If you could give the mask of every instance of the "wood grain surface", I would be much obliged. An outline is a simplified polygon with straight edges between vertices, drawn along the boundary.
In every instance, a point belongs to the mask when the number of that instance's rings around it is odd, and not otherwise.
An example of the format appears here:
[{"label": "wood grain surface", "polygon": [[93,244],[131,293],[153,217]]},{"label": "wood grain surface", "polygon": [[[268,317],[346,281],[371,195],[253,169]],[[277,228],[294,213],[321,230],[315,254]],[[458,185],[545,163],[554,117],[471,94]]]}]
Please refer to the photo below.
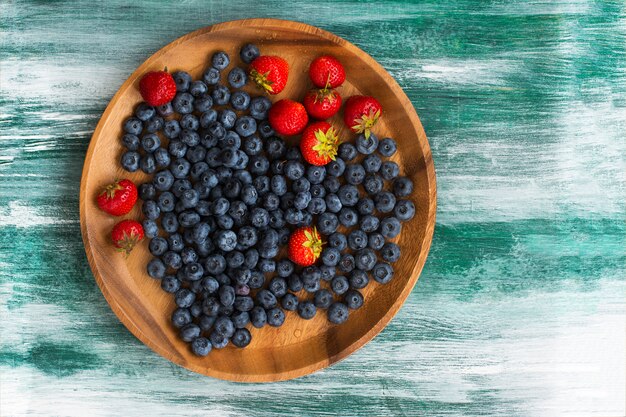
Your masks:
[{"label": "wood grain surface", "polygon": [[[397,312],[415,284],[428,254],[435,222],[436,192],[434,166],[425,133],[410,101],[389,74],[368,55],[350,43],[326,31],[297,22],[273,19],[249,19],[222,23],[196,31],[174,41],[156,53],[139,67],[114,96],[97,126],[88,149],[81,182],[80,205],[81,228],[89,261],[99,286],[115,313],[131,332],[155,351],[175,363],[202,374],[243,382],[277,381],[302,376],[343,359],[379,333]],[[238,50],[248,42],[256,43],[265,55],[279,55],[289,62],[290,78],[284,92],[272,97],[273,101],[289,98],[300,101],[309,89],[308,66],[317,56],[331,54],[345,64],[346,82],[338,89],[345,98],[358,94],[373,95],[382,103],[384,113],[374,131],[380,137],[396,137],[398,151],[391,159],[398,163],[401,173],[414,181],[414,193],[408,197],[416,206],[416,217],[403,225],[401,234],[393,240],[400,246],[402,256],[394,266],[394,279],[387,285],[379,285],[374,281],[362,290],[365,300],[364,307],[351,313],[347,322],[341,326],[332,325],[322,311],[309,321],[301,320],[295,312],[286,312],[286,323],[279,328],[265,327],[259,330],[249,325],[253,340],[245,350],[230,346],[220,350],[214,349],[208,357],[196,357],[178,335],[178,329],[171,325],[170,317],[176,307],[173,296],[163,291],[158,280],[151,279],[146,272],[146,265],[152,257],[148,249],[147,239],[126,259],[110,243],[110,230],[118,220],[98,209],[95,199],[104,186],[116,178],[129,178],[139,185],[152,177],[141,173],[128,174],[118,163],[124,150],[120,140],[123,122],[142,100],[137,87],[140,79],[146,72],[166,67],[171,71],[186,70],[196,79],[200,79],[213,53],[222,49],[232,57],[234,65],[238,65]],[[341,112],[328,121],[338,127],[342,142],[353,142],[355,135],[344,129]],[[142,219],[139,203],[127,217]],[[290,144],[297,145],[299,136],[286,138]],[[253,85],[246,89],[253,95],[260,94]],[[297,296],[306,300],[307,294],[302,290]]]},{"label": "wood grain surface", "polygon": [[[625,415],[626,248],[626,7],[622,0],[490,1],[261,1],[111,2],[0,1],[0,384],[0,415],[5,416],[269,416],[399,416],[616,417]],[[431,250],[417,285],[397,315],[377,337],[345,360],[312,375],[273,384],[240,384],[209,378],[186,370],[158,356],[125,329],[106,302],[91,273],[80,234],[78,197],[81,172],[89,141],[108,102],[132,72],[162,46],[187,33],[212,24],[247,17],[273,17],[302,21],[335,33],[369,53],[398,81],[417,111],[428,135],[437,172],[437,221]]]}]

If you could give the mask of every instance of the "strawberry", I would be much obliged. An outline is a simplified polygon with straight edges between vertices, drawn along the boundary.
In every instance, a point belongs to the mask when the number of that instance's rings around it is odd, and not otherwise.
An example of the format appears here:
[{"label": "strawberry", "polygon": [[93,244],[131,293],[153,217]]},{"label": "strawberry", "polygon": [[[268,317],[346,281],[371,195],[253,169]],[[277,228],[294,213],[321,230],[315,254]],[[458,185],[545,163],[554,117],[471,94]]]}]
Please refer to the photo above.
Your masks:
[{"label": "strawberry", "polygon": [[164,71],[155,71],[145,74],[141,79],[139,85],[140,92],[142,97],[146,103],[152,106],[158,106],[163,105],[171,101],[176,94],[176,85],[172,75]]},{"label": "strawberry", "polygon": [[344,111],[344,122],[354,133],[364,133],[366,138],[369,138],[371,128],[377,123],[382,111],[382,106],[376,99],[370,96],[357,95],[349,97],[345,104]]},{"label": "strawberry", "polygon": [[308,122],[308,116],[304,106],[300,103],[287,99],[283,99],[273,104],[269,111],[268,117],[270,125],[278,134],[287,136],[299,134],[306,126]]},{"label": "strawberry", "polygon": [[132,220],[122,220],[113,227],[111,234],[111,239],[115,247],[120,251],[124,252],[128,255],[132,250],[136,244],[142,240],[144,236],[144,232],[142,226],[139,222]]},{"label": "strawberry", "polygon": [[300,143],[300,148],[304,159],[309,163],[313,165],[320,166],[325,165],[336,157],[339,140],[336,130],[328,122],[321,121],[310,124],[304,131]]},{"label": "strawberry", "polygon": [[127,179],[122,179],[106,186],[104,190],[97,196],[97,203],[100,209],[114,216],[120,216],[129,213],[133,207],[137,199],[138,194],[137,189],[134,183]]},{"label": "strawberry", "polygon": [[324,88],[319,90],[310,90],[304,98],[303,103],[309,115],[314,118],[322,120],[330,118],[338,112],[342,103],[341,97],[337,91]]},{"label": "strawberry", "polygon": [[295,263],[301,266],[309,266],[314,264],[321,254],[323,243],[319,234],[315,227],[308,226],[297,229],[291,234],[289,242],[289,258]]},{"label": "strawberry", "polygon": [[321,56],[312,61],[309,68],[309,75],[314,85],[320,88],[335,88],[341,85],[345,80],[345,71],[341,63],[334,57],[326,54],[325,56]]},{"label": "strawberry", "polygon": [[261,56],[251,61],[249,73],[252,80],[263,90],[271,94],[278,94],[284,89],[288,79],[289,67],[288,63],[283,58],[276,56]]}]

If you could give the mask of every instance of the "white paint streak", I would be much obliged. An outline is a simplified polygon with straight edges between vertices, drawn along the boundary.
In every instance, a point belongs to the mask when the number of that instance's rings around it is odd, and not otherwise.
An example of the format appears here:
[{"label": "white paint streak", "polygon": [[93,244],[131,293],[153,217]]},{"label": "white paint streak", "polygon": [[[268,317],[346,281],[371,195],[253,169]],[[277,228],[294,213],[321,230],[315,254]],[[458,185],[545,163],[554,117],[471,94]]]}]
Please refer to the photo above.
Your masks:
[{"label": "white paint streak", "polygon": [[0,207],[0,226],[14,226],[20,228],[24,228],[45,225],[71,224],[78,223],[78,220],[61,219],[61,218],[49,216],[41,213],[40,209],[29,205],[23,201],[9,201],[8,206]]}]

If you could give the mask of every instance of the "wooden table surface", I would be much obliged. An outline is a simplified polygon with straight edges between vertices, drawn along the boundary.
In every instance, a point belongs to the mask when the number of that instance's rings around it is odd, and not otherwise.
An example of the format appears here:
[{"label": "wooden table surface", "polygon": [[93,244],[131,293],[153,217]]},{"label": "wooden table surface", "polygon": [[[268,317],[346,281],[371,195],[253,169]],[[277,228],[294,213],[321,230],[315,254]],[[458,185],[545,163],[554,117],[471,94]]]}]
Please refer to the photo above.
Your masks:
[{"label": "wooden table surface", "polygon": [[[0,1],[0,415],[247,416],[394,416],[625,416],[626,264],[626,4],[621,1],[373,1],[197,1],[182,2]],[[108,101],[130,73],[153,52],[185,33],[210,24],[245,17],[273,17],[303,21],[336,33],[366,50],[394,76],[412,100],[430,139],[438,179],[438,217],[432,249],[420,280],[400,313],[376,339],[341,363],[313,375],[282,383],[243,385],[203,377],[169,363],[136,340],[114,316],[95,283],[84,253],[78,222],[78,190],[83,161],[91,134]]]}]

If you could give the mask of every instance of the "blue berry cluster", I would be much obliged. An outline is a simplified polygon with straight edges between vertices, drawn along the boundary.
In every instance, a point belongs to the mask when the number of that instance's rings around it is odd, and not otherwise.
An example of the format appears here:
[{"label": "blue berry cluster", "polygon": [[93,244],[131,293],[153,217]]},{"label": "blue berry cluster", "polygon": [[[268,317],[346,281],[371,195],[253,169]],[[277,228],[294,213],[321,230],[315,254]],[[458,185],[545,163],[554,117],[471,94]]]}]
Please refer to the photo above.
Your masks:
[{"label": "blue berry cluster", "polygon": [[[341,143],[336,160],[323,167],[309,165],[303,159],[298,146],[291,146],[275,134],[266,118],[271,102],[265,97],[252,97],[242,89],[247,83],[246,71],[237,66],[226,73],[231,58],[222,51],[212,55],[211,65],[198,81],[182,70],[173,74],[178,91],[172,102],[155,109],[143,103],[137,106],[134,115],[125,121],[122,142],[127,149],[121,159],[122,167],[131,172],[140,170],[153,176],[151,181],[139,186],[144,218],[143,225],[153,259],[146,265],[149,276],[160,280],[163,290],[174,295],[177,307],[170,320],[195,354],[202,356],[231,344],[243,348],[251,342],[251,334],[246,327],[281,326],[285,320],[285,311],[294,311],[303,319],[313,319],[318,309],[327,310],[328,320],[337,324],[346,322],[350,310],[361,307],[364,298],[359,291],[367,286],[371,277],[382,285],[393,278],[392,263],[398,260],[401,250],[391,240],[400,234],[402,221],[411,220],[416,210],[409,197],[414,187],[408,178],[400,176],[398,164],[380,157],[391,157],[396,151],[396,144],[390,137],[379,141],[375,135],[357,137],[355,143]],[[291,229],[314,224],[327,241],[318,265],[299,269],[288,259],[279,259],[279,250],[288,243]],[[255,45],[246,45],[241,49],[240,58],[245,63],[251,62],[260,52]],[[309,300],[299,299],[303,291],[311,296]],[[225,73],[228,85],[220,83]]]}]

